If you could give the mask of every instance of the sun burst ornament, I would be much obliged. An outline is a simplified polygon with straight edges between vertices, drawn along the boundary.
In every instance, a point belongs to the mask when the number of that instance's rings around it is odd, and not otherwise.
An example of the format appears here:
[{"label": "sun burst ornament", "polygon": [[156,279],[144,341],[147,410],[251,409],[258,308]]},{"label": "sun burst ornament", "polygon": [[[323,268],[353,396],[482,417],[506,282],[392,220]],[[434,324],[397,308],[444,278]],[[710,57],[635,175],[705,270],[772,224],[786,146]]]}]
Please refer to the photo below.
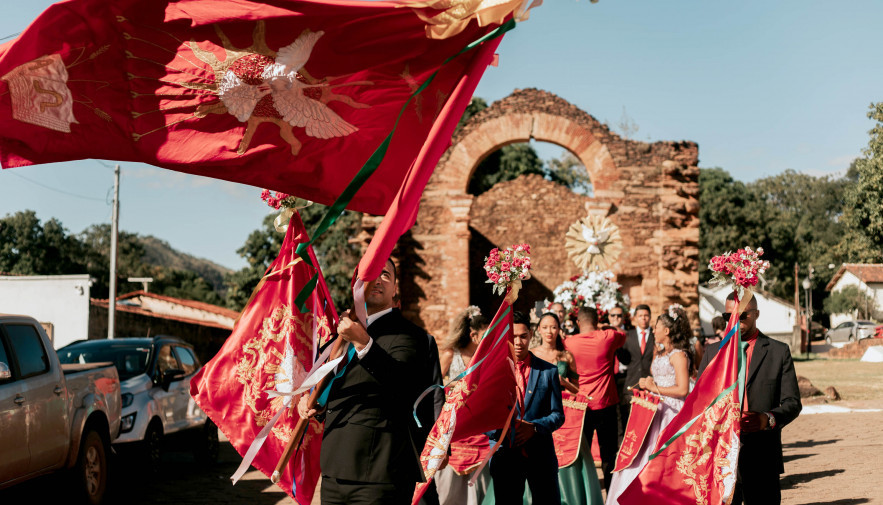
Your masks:
[{"label": "sun burst ornament", "polygon": [[585,271],[594,270],[609,270],[618,258],[622,250],[622,243],[618,227],[605,217],[590,215],[579,220],[571,225],[566,235],[565,249],[579,268]]}]

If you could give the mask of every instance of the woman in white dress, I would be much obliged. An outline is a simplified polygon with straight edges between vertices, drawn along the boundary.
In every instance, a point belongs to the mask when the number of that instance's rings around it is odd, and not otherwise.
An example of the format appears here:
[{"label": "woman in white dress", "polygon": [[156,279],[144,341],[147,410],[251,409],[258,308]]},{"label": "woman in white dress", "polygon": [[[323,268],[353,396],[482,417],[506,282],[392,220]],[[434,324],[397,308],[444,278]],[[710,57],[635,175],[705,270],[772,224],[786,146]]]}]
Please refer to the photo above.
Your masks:
[{"label": "woman in white dress", "polygon": [[[486,435],[476,435],[461,442],[452,444],[449,464],[435,474],[435,479],[440,505],[477,505],[481,504],[490,481],[489,466],[485,467],[474,486],[468,486],[468,482],[477,466],[488,449],[489,443]],[[458,378],[461,373],[468,368],[478,346],[478,342],[489,325],[489,321],[480,312],[479,307],[471,306],[459,314],[452,327],[449,336],[442,344],[440,363],[445,383]]]},{"label": "woman in white dress", "polygon": [[656,444],[660,433],[682,408],[690,387],[691,352],[689,346],[691,332],[684,309],[676,306],[658,317],[654,332],[656,344],[651,370],[652,376],[639,379],[639,387],[659,396],[661,401],[640,451],[630,466],[618,472],[614,473],[606,501],[607,505],[619,504],[618,498],[637,476],[646,464]]}]

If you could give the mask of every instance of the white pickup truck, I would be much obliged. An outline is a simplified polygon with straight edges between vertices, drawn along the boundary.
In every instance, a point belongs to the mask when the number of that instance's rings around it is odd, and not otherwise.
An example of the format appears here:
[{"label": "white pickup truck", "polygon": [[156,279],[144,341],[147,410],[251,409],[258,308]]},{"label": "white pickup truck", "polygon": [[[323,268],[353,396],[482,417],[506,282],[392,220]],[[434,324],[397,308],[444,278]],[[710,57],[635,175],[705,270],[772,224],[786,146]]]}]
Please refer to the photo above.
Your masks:
[{"label": "white pickup truck", "polygon": [[121,415],[120,382],[116,368],[112,364],[62,365],[41,325],[31,317],[0,314],[0,489],[13,485],[43,474],[71,468],[70,477],[76,483],[80,501],[94,505],[102,502],[107,488],[108,459],[111,442],[119,436]]}]

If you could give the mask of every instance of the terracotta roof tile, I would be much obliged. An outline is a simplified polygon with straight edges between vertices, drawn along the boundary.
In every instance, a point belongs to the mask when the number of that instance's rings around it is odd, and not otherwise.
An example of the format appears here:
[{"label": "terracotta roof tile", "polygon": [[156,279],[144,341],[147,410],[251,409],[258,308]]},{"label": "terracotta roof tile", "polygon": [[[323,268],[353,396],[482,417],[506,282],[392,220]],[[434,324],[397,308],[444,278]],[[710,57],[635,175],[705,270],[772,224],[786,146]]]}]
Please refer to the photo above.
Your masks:
[{"label": "terracotta roof tile", "polygon": [[160,295],[143,291],[135,291],[118,296],[116,300],[121,300],[133,298],[141,296],[157,299],[208,312],[235,319],[239,317],[239,312],[215,305],[203,302]]},{"label": "terracotta roof tile", "polygon": [[854,274],[864,283],[883,283],[883,264],[854,264],[844,263],[830,281],[826,287],[827,292],[832,290],[834,286],[847,271]]}]

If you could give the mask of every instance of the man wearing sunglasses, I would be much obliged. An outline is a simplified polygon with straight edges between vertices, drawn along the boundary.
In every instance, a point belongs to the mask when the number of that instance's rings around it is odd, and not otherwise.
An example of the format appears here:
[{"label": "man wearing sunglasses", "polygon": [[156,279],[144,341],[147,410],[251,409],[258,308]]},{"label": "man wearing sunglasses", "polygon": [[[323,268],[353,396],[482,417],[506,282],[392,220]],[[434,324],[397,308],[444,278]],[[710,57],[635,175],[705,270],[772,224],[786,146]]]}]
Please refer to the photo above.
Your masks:
[{"label": "man wearing sunglasses", "polygon": [[[741,423],[741,446],[733,505],[776,504],[781,503],[780,474],[784,472],[781,439],[781,429],[797,417],[802,408],[796,377],[789,347],[785,344],[769,338],[759,331],[756,326],[759,315],[756,298],[752,298],[743,312],[739,314],[741,338],[748,344],[746,351],[747,360],[746,393],[743,399]],[[700,376],[721,347],[719,343],[708,347],[699,368]],[[727,320],[738,309],[732,293],[727,299],[723,316]]]}]

